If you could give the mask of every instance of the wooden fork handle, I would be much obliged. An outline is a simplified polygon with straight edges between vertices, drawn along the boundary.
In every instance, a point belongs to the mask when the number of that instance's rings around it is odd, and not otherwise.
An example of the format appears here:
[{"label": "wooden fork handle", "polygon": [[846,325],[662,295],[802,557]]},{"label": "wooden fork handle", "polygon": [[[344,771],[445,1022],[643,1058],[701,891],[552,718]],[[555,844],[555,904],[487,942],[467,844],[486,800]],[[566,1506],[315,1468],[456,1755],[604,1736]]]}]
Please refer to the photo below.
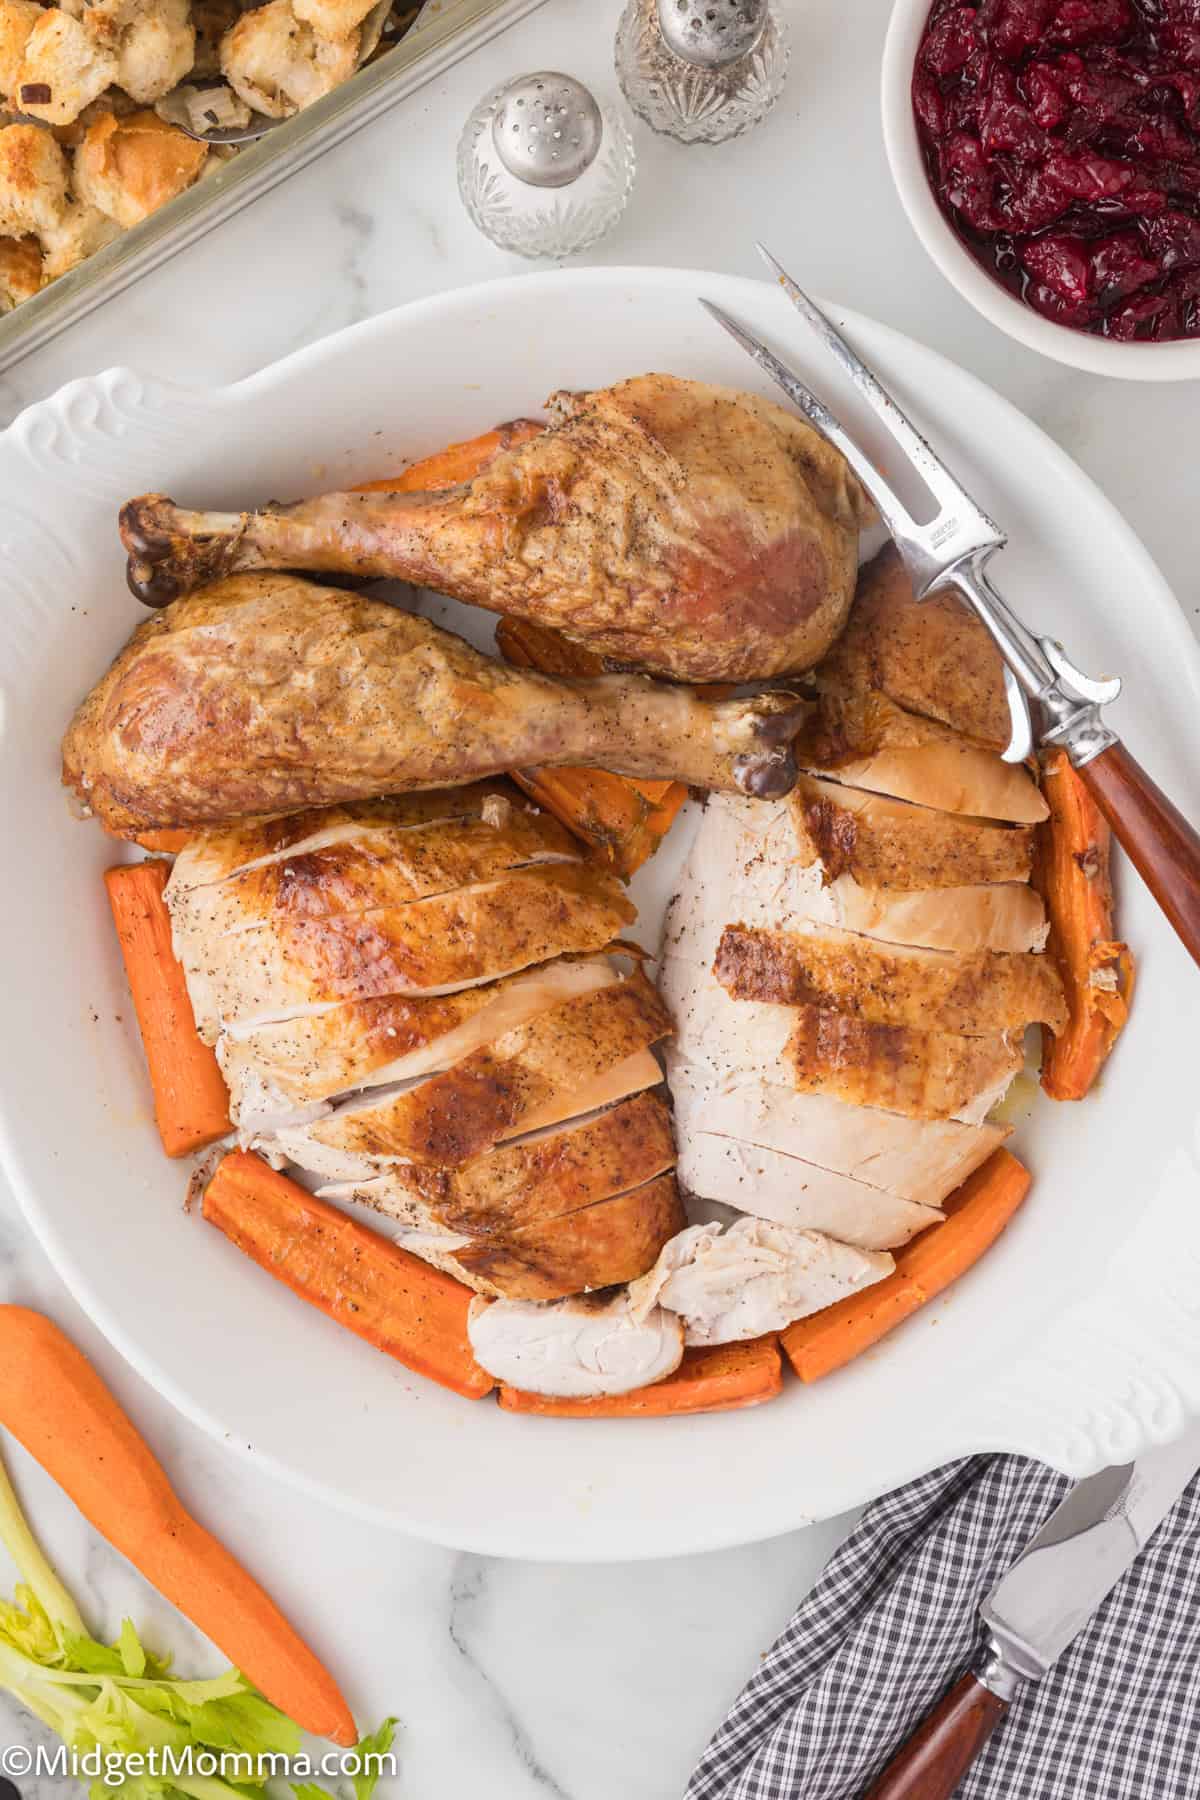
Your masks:
[{"label": "wooden fork handle", "polygon": [[1083,765],[1078,772],[1120,843],[1191,956],[1200,964],[1200,835],[1155,784],[1120,741]]},{"label": "wooden fork handle", "polygon": [[948,1800],[1008,1709],[1008,1702],[993,1693],[970,1671],[952,1688],[925,1719],[872,1786],[863,1800]]}]

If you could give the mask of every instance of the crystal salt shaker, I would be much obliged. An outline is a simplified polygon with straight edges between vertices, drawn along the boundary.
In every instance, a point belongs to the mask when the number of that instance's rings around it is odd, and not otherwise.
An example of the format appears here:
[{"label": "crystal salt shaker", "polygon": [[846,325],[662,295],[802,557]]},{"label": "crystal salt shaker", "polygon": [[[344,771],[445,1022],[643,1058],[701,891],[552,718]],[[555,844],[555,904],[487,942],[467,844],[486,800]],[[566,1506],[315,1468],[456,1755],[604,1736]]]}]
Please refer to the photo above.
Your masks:
[{"label": "crystal salt shaker", "polygon": [[759,122],[775,103],[784,85],[790,49],[776,0],[628,0],[618,26],[615,49],[616,71],[623,91],[633,110],[657,131],[687,142],[718,143],[737,136]]},{"label": "crystal salt shaker", "polygon": [[490,91],[469,116],[458,147],[458,182],[463,203],[477,227],[498,246],[525,256],[562,258],[590,246],[614,225],[627,204],[635,173],[633,140],[624,106],[616,94],[600,103],[582,83],[559,72],[542,71],[510,80]]}]

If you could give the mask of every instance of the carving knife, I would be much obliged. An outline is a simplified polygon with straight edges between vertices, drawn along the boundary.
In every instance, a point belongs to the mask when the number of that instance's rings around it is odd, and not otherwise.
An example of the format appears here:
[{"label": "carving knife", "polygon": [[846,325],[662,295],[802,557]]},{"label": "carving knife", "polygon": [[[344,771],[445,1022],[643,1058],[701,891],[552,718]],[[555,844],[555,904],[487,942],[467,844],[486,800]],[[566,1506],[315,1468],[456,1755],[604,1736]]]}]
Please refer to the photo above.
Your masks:
[{"label": "carving knife", "polygon": [[864,1800],[948,1800],[1025,1683],[1045,1678],[1134,1561],[1200,1467],[1200,1424],[1193,1424],[1176,1443],[1148,1451],[1133,1464],[1109,1467],[1078,1483],[1036,1534],[979,1609],[986,1642],[976,1665],[944,1696],[871,1787]]}]

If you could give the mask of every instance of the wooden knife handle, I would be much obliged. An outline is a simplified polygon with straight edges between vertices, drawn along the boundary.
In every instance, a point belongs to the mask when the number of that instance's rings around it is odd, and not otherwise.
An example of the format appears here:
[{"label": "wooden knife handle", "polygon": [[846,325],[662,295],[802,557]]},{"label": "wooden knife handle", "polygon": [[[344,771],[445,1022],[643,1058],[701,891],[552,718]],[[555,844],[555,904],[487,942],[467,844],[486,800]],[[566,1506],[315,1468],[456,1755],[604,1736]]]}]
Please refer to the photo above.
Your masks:
[{"label": "wooden knife handle", "polygon": [[872,1785],[864,1800],[948,1800],[1008,1709],[1008,1702],[995,1695],[970,1671],[941,1700]]},{"label": "wooden knife handle", "polygon": [[1190,955],[1200,964],[1200,835],[1153,782],[1122,743],[1117,743],[1085,764],[1078,772],[1117,838]]}]

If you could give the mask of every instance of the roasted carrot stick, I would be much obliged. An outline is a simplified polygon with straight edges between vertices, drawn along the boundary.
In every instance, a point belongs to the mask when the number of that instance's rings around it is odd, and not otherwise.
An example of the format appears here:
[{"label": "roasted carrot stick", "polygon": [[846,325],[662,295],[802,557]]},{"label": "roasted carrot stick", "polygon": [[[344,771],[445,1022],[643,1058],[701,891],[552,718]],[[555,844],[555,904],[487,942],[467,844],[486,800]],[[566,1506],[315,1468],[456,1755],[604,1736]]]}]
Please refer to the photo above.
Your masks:
[{"label": "roasted carrot stick", "polygon": [[143,1043],[154,1099],[155,1119],[167,1156],[180,1157],[215,1141],[230,1131],[228,1092],[212,1049],[199,1038],[183,970],[172,949],[170,918],[163,896],[170,871],[163,862],[147,862],[108,869],[105,881]]},{"label": "roasted carrot stick", "polygon": [[895,1273],[867,1289],[789,1326],[781,1335],[782,1346],[797,1375],[809,1383],[847,1364],[948,1286],[978,1260],[1000,1234],[1025,1197],[1032,1179],[1021,1162],[1001,1148],[976,1170],[945,1203],[947,1218],[895,1253]]},{"label": "roasted carrot stick", "polygon": [[1060,964],[1069,1011],[1067,1026],[1058,1035],[1044,1028],[1041,1086],[1055,1100],[1080,1100],[1089,1092],[1126,1021],[1134,982],[1134,961],[1126,943],[1114,940],[1109,828],[1064,750],[1054,750],[1044,758],[1042,787],[1050,810],[1047,820],[1037,828],[1037,881],[1043,895],[1051,925],[1049,949]]},{"label": "roasted carrot stick", "polygon": [[270,1274],[340,1324],[410,1368],[470,1399],[492,1392],[496,1382],[476,1363],[468,1340],[467,1317],[472,1291],[311,1194],[251,1153],[232,1152],[223,1157],[203,1197],[202,1215]]},{"label": "roasted carrot stick", "polygon": [[90,1363],[48,1318],[19,1306],[0,1305],[0,1421],[64,1490],[90,1523],[231,1659],[261,1692],[305,1729],[349,1747],[357,1741],[354,1720],[334,1680],[250,1574],[187,1510],[173,1491],[165,1471]]},{"label": "roasted carrot stick", "polygon": [[148,851],[173,856],[186,847],[194,834],[186,828],[168,828],[124,835],[114,830],[106,823],[104,827],[107,834],[120,840],[131,842]]},{"label": "roasted carrot stick", "polygon": [[686,1350],[678,1370],[661,1381],[623,1395],[590,1399],[554,1398],[501,1385],[500,1406],[508,1411],[556,1417],[583,1418],[655,1417],[746,1408],[775,1398],[782,1388],[781,1360],[776,1336],[771,1334],[748,1342]]},{"label": "roasted carrot stick", "polygon": [[395,476],[357,485],[353,491],[432,492],[452,487],[471,480],[485,469],[501,451],[516,447],[545,430],[544,422],[519,418],[472,439],[454,443],[442,450],[413,464]]}]

